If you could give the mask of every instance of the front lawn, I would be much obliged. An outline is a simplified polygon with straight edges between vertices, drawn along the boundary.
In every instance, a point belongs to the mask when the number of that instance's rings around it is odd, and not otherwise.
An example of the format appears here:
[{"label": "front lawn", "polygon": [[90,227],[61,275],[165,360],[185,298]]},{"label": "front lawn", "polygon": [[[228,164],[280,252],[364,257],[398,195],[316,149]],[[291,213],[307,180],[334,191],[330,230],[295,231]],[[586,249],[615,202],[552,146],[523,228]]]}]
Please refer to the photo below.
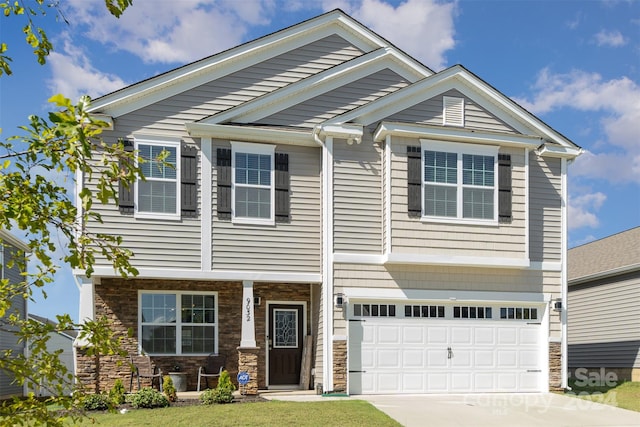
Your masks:
[{"label": "front lawn", "polygon": [[640,412],[640,382],[625,382],[613,387],[579,387],[572,384],[572,391],[564,393],[565,395],[574,396],[579,398],[635,411]]},{"label": "front lawn", "polygon": [[328,425],[373,426],[401,426],[397,422],[367,402],[356,400],[340,400],[338,401],[310,402],[294,402],[274,401],[250,403],[239,403],[220,405],[203,405],[154,409],[136,409],[123,414],[118,413],[90,414],[97,424],[93,424],[91,419],[84,419],[83,426],[176,426],[262,426],[285,425],[307,426]]}]

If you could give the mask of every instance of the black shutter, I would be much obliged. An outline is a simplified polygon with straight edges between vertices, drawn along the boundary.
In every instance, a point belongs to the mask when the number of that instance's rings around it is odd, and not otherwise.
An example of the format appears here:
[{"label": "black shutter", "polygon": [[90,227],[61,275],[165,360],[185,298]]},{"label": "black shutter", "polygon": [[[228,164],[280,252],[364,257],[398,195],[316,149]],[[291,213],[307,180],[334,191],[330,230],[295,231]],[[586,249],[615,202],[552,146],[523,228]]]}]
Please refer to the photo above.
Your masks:
[{"label": "black shutter", "polygon": [[[125,184],[122,180],[120,180],[118,194],[118,205],[121,214],[134,214],[134,183]],[[133,140],[122,140],[125,152],[134,152],[134,144]],[[129,169],[131,160],[127,159],[120,159],[119,166],[121,170],[125,170]]]},{"label": "black shutter", "polygon": [[183,217],[197,217],[197,207],[198,203],[197,194],[197,148],[193,146],[183,145],[181,149],[181,211]]},{"label": "black shutter", "polygon": [[498,191],[499,189],[498,199],[499,209],[498,207],[499,221],[501,223],[511,223],[512,219],[512,183],[511,160],[511,156],[507,154],[498,154]]},{"label": "black shutter", "polygon": [[231,149],[222,148],[218,148],[216,152],[217,188],[217,215],[220,220],[230,220],[232,211],[231,206]]},{"label": "black shutter", "polygon": [[407,146],[407,178],[408,186],[407,190],[408,204],[408,213],[409,217],[421,217],[422,213],[421,180],[421,146]]},{"label": "black shutter", "polygon": [[280,153],[275,153],[275,222],[281,223],[290,221],[290,199],[289,190],[290,186],[289,163],[289,158],[288,154]]}]

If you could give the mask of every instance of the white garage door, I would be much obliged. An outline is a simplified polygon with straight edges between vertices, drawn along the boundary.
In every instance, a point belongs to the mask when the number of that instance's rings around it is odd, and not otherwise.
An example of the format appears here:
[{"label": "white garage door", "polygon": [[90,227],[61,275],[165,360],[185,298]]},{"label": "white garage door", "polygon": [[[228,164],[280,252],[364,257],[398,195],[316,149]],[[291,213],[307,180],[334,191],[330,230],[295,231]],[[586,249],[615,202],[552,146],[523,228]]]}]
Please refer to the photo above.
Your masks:
[{"label": "white garage door", "polygon": [[[537,319],[539,310],[526,307],[473,307],[473,318],[470,306],[434,306],[444,309],[440,318],[433,305],[375,304],[360,304],[359,316],[354,316],[349,322],[349,393],[354,394],[508,392],[543,392],[542,353],[544,349],[540,323]],[[429,318],[429,311],[436,316]],[[365,314],[363,307],[369,308]],[[483,316],[478,317],[481,309]]]}]

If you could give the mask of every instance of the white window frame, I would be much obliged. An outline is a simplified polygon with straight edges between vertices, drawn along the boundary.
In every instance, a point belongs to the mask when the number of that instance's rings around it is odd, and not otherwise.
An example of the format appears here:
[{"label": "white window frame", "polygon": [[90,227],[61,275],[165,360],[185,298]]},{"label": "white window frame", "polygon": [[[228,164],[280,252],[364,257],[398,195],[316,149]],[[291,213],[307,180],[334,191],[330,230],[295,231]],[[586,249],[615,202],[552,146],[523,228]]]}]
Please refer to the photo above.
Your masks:
[{"label": "white window frame", "polygon": [[[175,295],[176,299],[176,319],[175,323],[155,323],[149,322],[144,325],[173,326],[176,328],[176,350],[175,354],[165,353],[146,353],[152,356],[194,356],[207,355],[211,353],[218,353],[219,345],[219,299],[218,292],[204,291],[166,291],[138,290],[138,350],[141,355],[143,351],[142,340],[142,331],[143,327],[142,316],[142,297],[144,294],[159,295]],[[214,308],[215,312],[215,323],[198,323],[197,326],[214,326],[214,350],[201,353],[182,353],[182,326],[192,324],[183,324],[180,316],[182,303],[181,298],[182,295],[213,295],[215,298]]]},{"label": "white window frame", "polygon": [[139,153],[139,145],[147,145],[159,147],[168,147],[175,148],[176,152],[176,180],[155,178],[147,179],[147,181],[170,182],[175,182],[176,188],[176,210],[172,213],[163,213],[140,211],[138,202],[140,193],[139,184],[139,179],[135,182],[134,187],[135,201],[134,218],[140,218],[174,220],[179,220],[181,216],[181,172],[180,141],[172,138],[165,138],[156,136],[150,137],[146,137],[134,136],[136,154]]},{"label": "white window frame", "polygon": [[[267,144],[251,143],[235,141],[231,141],[232,151],[232,196],[231,200],[232,218],[232,223],[244,224],[267,225],[275,225],[275,145]],[[236,153],[244,153],[260,155],[269,155],[271,160],[270,187],[270,218],[264,218],[242,217],[236,215],[236,158]],[[266,188],[266,186],[259,186],[247,185],[247,187],[253,187]]]},{"label": "white window frame", "polygon": [[[495,146],[472,144],[467,144],[421,139],[421,194],[422,220],[432,222],[489,225],[498,226],[498,161],[497,159],[499,147]],[[425,215],[425,201],[424,156],[424,151],[438,151],[442,152],[455,153],[457,157],[457,178],[456,182],[457,194],[456,206],[457,212],[456,217],[429,216]],[[472,155],[492,156],[494,159],[494,174],[493,197],[494,210],[492,219],[467,218],[463,218],[463,189],[470,186],[463,185],[463,154]]]}]

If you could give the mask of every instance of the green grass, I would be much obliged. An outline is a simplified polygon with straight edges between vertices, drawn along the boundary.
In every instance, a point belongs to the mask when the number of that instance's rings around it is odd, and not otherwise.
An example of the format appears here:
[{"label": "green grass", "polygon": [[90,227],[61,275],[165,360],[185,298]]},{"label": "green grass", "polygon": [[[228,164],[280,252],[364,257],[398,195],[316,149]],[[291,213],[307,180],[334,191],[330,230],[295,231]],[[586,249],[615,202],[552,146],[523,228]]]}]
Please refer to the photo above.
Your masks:
[{"label": "green grass", "polygon": [[638,412],[640,412],[640,382],[624,382],[619,385],[611,387],[579,387],[572,384],[572,391],[564,393],[565,395],[574,396],[583,399],[606,404]]},{"label": "green grass", "polygon": [[188,426],[264,426],[283,425],[308,426],[331,425],[366,426],[400,426],[397,422],[365,401],[353,400],[339,401],[309,402],[292,402],[276,401],[220,405],[204,405],[155,409],[136,409],[123,414],[118,413],[90,414],[95,420],[95,425],[91,419],[86,419],[82,425],[87,426],[169,426],[173,427]]}]

